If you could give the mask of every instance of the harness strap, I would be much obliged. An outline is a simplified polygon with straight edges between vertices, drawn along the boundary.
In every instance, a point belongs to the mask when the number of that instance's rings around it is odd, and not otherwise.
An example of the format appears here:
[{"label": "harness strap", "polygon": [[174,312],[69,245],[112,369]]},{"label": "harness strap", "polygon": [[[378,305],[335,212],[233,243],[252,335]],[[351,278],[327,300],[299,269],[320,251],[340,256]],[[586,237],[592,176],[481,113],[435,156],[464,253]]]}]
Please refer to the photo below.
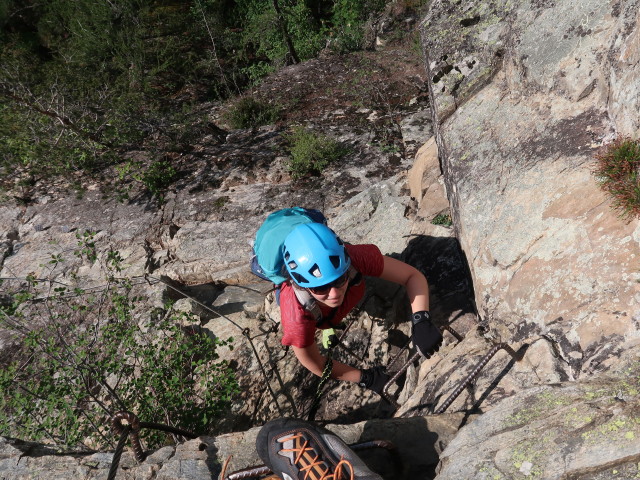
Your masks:
[{"label": "harness strap", "polygon": [[316,322],[317,323],[322,321],[322,313],[319,306],[317,302],[309,292],[305,289],[299,289],[294,286],[293,289],[298,302],[302,305],[304,309],[310,312],[313,316]]}]

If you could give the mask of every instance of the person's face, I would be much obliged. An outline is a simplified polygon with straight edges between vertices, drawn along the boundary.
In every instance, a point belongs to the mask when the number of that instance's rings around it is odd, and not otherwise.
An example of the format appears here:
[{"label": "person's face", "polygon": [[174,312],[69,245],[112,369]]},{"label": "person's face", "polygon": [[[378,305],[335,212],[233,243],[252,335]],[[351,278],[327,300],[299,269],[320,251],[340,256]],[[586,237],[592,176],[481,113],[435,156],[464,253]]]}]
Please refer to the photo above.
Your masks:
[{"label": "person's face", "polygon": [[307,289],[317,301],[330,307],[334,308],[342,304],[348,287],[348,274],[346,273],[329,284],[324,286],[311,288]]}]

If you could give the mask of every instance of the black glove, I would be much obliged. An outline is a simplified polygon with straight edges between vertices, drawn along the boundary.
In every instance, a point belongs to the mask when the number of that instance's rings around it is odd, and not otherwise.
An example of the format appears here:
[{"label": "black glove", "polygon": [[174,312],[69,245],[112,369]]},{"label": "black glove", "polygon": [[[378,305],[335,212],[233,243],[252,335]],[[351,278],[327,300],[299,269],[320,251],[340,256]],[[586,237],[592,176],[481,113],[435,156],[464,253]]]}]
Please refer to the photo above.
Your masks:
[{"label": "black glove", "polygon": [[414,345],[422,356],[429,358],[433,354],[438,351],[442,343],[443,339],[442,333],[432,322],[428,311],[420,311],[412,314],[411,318],[412,322],[412,340]]},{"label": "black glove", "polygon": [[377,366],[375,367],[369,368],[361,370],[361,377],[359,383],[360,386],[371,390],[379,394],[381,394],[384,387],[388,382],[391,377],[384,372],[385,367],[381,366]]}]

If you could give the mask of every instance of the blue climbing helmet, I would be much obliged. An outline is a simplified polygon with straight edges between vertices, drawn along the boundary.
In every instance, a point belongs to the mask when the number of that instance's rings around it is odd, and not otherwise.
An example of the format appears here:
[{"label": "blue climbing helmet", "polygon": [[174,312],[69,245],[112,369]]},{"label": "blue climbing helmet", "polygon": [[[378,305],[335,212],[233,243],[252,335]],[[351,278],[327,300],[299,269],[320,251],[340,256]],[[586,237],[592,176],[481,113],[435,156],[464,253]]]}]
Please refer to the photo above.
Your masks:
[{"label": "blue climbing helmet", "polygon": [[294,228],[285,239],[283,247],[284,263],[289,274],[297,285],[307,288],[319,287],[328,284],[348,272],[351,262],[343,242],[329,227],[320,223],[305,223]]}]

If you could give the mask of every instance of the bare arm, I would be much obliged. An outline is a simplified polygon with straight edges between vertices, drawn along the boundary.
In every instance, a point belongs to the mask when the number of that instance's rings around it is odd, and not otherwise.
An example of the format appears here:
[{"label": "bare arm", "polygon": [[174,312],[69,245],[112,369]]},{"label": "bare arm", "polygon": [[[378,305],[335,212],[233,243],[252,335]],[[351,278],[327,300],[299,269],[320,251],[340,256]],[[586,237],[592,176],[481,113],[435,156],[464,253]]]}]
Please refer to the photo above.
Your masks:
[{"label": "bare arm", "polygon": [[413,313],[425,310],[429,311],[429,287],[426,279],[424,275],[414,267],[399,260],[384,255],[384,266],[382,274],[380,278],[400,284],[405,285]]},{"label": "bare arm", "polygon": [[[311,345],[303,348],[292,346],[295,355],[302,365],[317,376],[321,376],[326,360],[324,356],[320,354],[319,347],[315,343]],[[355,382],[360,381],[361,374],[359,369],[347,365],[334,360],[331,378]]]}]

